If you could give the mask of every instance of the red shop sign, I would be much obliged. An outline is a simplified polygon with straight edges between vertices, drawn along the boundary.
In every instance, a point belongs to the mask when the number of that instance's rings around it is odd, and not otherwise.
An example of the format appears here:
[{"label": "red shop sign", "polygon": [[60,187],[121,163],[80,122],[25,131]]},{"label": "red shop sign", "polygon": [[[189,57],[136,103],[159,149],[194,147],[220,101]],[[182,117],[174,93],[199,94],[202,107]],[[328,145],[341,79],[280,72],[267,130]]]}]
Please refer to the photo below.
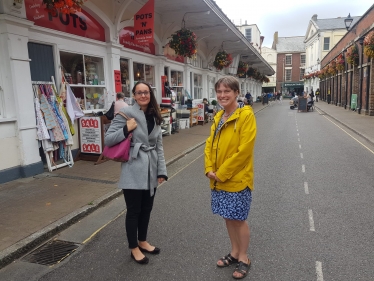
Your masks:
[{"label": "red shop sign", "polygon": [[74,14],[66,14],[60,13],[54,16],[46,11],[42,0],[25,0],[26,13],[27,19],[34,22],[38,26],[44,27],[63,32],[80,36],[87,38],[101,41],[105,43],[105,30],[100,23],[85,11],[78,12]]},{"label": "red shop sign", "polygon": [[141,45],[134,42],[134,27],[125,27],[120,31],[119,36],[119,43],[125,47],[131,49],[146,53],[155,55],[155,45],[152,43],[146,43]]},{"label": "red shop sign", "polygon": [[121,78],[121,74],[120,70],[114,70],[114,75],[115,85],[115,89],[116,93],[122,92],[122,85]]},{"label": "red shop sign", "polygon": [[134,17],[135,43],[142,44],[140,45],[147,43],[154,43],[154,0],[149,0],[135,15]]}]

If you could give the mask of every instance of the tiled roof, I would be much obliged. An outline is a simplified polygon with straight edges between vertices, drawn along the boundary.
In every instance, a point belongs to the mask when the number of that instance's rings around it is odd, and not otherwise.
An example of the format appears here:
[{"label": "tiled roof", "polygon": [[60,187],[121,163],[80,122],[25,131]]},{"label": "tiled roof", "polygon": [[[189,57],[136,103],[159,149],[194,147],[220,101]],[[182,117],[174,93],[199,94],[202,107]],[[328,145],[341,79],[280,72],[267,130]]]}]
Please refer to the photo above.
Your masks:
[{"label": "tiled roof", "polygon": [[[341,29],[346,29],[344,21],[345,18],[340,17],[340,18],[321,19],[313,20],[312,20],[318,28],[318,29],[322,30]],[[352,26],[361,18],[360,16],[351,17],[353,18],[353,21],[351,25]]]},{"label": "tiled roof", "polygon": [[278,44],[276,44],[276,49],[278,53],[285,52],[305,52],[304,36],[299,36],[295,37],[279,37],[278,40]]}]

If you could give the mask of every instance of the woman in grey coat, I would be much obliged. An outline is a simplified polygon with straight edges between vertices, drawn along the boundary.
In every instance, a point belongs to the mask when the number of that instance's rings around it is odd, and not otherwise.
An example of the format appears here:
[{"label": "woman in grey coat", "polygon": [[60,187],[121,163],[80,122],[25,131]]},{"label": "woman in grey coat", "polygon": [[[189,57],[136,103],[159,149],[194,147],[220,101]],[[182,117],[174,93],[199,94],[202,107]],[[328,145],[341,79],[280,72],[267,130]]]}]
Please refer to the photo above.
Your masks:
[{"label": "woman in grey coat", "polygon": [[159,108],[152,89],[149,84],[142,82],[137,82],[132,91],[135,101],[134,105],[120,109],[131,119],[127,120],[122,116],[118,115],[113,119],[110,127],[105,135],[105,145],[112,146],[117,144],[127,138],[130,132],[133,134],[131,144],[130,155],[130,159],[127,163],[122,163],[119,185],[123,192],[127,208],[126,221],[126,229],[129,246],[131,250],[131,257],[138,263],[143,264],[147,264],[149,260],[143,253],[156,254],[160,254],[160,249],[151,245],[147,241],[147,233],[150,216],[157,186],[167,179],[167,174],[162,141],[162,133],[160,125],[163,120],[160,113]]}]

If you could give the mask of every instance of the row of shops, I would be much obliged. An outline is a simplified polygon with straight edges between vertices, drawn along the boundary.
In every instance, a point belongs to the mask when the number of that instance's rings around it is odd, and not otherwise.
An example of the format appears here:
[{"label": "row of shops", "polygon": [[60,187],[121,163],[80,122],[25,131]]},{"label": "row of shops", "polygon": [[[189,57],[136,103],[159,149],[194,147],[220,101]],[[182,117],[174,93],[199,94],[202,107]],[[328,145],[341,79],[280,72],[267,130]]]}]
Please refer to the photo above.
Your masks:
[{"label": "row of shops", "polygon": [[[36,137],[37,133],[35,109],[35,85],[47,85],[55,85],[59,94],[61,82],[66,81],[69,85],[86,118],[97,118],[95,115],[108,109],[115,98],[116,92],[123,92],[131,103],[131,89],[136,82],[142,80],[151,84],[160,105],[165,96],[164,85],[166,80],[176,94],[177,107],[182,105],[188,100],[193,100],[194,105],[204,98],[215,99],[214,84],[223,75],[230,74],[234,76],[237,65],[217,72],[211,65],[212,57],[222,47],[232,54],[236,62],[244,55],[251,62],[256,63],[259,69],[266,75],[273,75],[273,70],[227,18],[214,1],[193,0],[188,5],[180,1],[155,1],[155,42],[141,45],[134,42],[134,29],[133,16],[143,5],[137,1],[106,1],[105,5],[99,0],[86,1],[82,11],[74,14],[62,14],[53,15],[44,9],[42,0],[26,0],[16,5],[8,5],[11,1],[3,1],[0,5],[0,156],[0,183],[41,173],[45,170],[46,161],[41,144]],[[171,33],[181,28],[181,17],[189,20],[190,28],[196,32],[199,42],[198,54],[193,58],[178,57],[167,44]],[[255,96],[261,95],[261,83],[244,77],[240,82],[243,95],[249,91]],[[73,144],[66,151],[75,155],[82,151],[79,120],[72,125],[75,133],[72,137]],[[58,160],[60,153],[52,153],[50,161]],[[209,17],[198,11],[210,11]],[[230,44],[235,40],[241,43]]]}]

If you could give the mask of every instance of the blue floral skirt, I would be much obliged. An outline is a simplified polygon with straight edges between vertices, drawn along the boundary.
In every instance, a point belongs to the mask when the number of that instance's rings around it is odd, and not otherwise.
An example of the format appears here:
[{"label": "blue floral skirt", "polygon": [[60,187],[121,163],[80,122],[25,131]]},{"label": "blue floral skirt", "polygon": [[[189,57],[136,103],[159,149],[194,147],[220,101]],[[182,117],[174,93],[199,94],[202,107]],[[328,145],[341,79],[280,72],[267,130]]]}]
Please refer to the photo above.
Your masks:
[{"label": "blue floral skirt", "polygon": [[252,196],[251,191],[248,187],[240,192],[231,192],[212,190],[211,193],[211,205],[213,213],[221,216],[226,219],[237,220],[243,221],[247,219],[250,210],[250,206],[252,201]]}]

